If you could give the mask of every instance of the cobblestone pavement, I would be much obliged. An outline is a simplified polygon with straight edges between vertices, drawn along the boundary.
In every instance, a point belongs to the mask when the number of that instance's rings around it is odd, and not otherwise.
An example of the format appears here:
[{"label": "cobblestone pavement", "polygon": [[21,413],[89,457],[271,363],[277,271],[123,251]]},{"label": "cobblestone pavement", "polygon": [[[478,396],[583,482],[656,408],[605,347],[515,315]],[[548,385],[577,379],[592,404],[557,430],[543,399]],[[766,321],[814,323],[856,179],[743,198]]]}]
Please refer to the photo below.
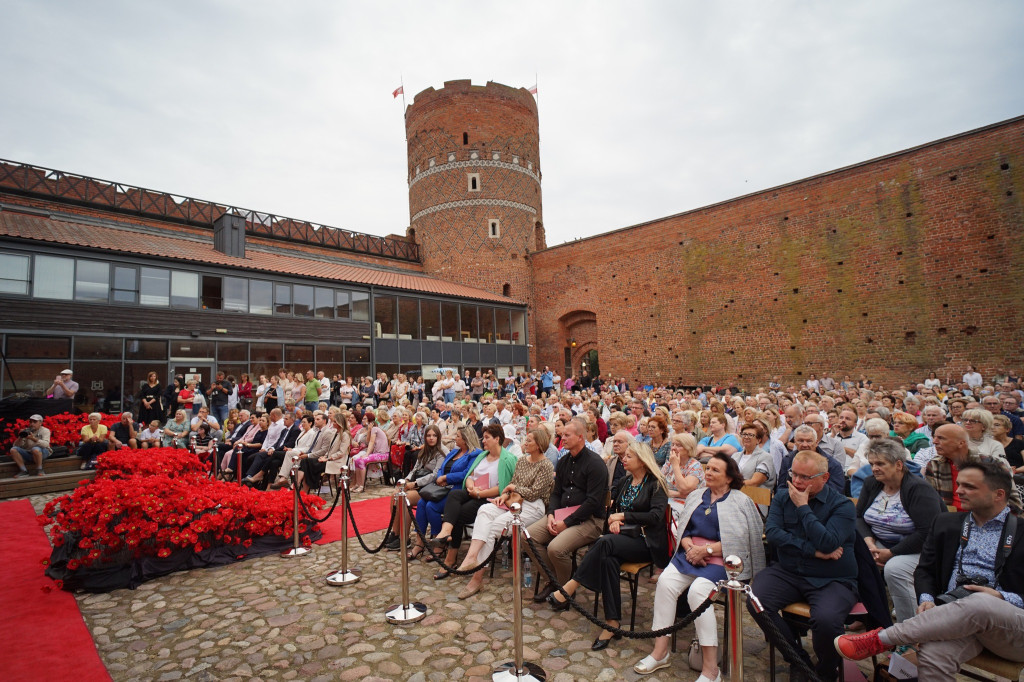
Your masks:
[{"label": "cobblestone pavement", "polygon": [[[400,559],[396,551],[367,555],[353,538],[350,542],[350,567],[362,570],[362,581],[348,587],[327,587],[323,578],[340,565],[341,543],[315,547],[313,554],[300,558],[263,557],[228,566],[177,573],[141,585],[138,589],[76,596],[101,657],[114,680],[312,680],[489,680],[494,667],[513,658],[510,572],[499,568],[478,595],[460,602],[456,596],[467,579],[454,576],[439,582],[432,579],[435,568],[419,561],[410,562],[410,598],[429,607],[428,617],[416,624],[395,627],[384,620],[386,609],[400,600]],[[589,651],[598,630],[576,612],[558,613],[524,600],[524,660],[539,663],[553,682],[639,680],[631,667],[649,651],[649,640],[620,640],[601,652]],[[745,616],[745,681],[758,682],[768,679],[767,648],[759,628]],[[679,634],[679,650],[671,667],[646,678],[650,680],[695,680],[699,674],[688,669],[685,652],[694,632],[691,625]],[[654,585],[643,578],[638,596],[637,629],[649,629]],[[29,498],[38,512],[54,494]],[[375,487],[353,499],[380,496],[386,489]],[[378,545],[384,531],[364,537],[370,547]],[[580,602],[592,608],[592,595],[581,589]],[[623,591],[624,614],[629,607],[628,590]]]}]

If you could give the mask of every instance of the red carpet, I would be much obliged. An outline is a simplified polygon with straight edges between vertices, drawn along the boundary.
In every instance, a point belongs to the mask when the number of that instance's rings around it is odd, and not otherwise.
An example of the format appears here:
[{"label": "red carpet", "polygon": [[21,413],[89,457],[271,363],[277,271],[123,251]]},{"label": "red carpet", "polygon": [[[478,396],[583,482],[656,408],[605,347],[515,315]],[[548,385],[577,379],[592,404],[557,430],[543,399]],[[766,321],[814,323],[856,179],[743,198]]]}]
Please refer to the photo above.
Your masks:
[{"label": "red carpet", "polygon": [[0,652],[0,676],[5,682],[73,679],[81,682],[106,681],[111,679],[99,657],[91,635],[86,626],[73,595],[56,588],[54,581],[44,575],[41,561],[50,556],[51,547],[42,529],[38,524],[33,508],[27,500],[0,502],[0,560],[5,568],[0,584],[0,640],[6,644]]},{"label": "red carpet", "polygon": [[[364,535],[386,529],[391,518],[391,496],[385,496],[375,499],[353,502],[351,506],[360,534]],[[324,535],[314,544],[328,544],[341,539],[341,509],[339,504],[331,518],[325,523],[319,524]],[[348,537],[354,537],[355,533],[350,519],[348,531]],[[316,514],[322,518],[330,507],[326,507]]]}]

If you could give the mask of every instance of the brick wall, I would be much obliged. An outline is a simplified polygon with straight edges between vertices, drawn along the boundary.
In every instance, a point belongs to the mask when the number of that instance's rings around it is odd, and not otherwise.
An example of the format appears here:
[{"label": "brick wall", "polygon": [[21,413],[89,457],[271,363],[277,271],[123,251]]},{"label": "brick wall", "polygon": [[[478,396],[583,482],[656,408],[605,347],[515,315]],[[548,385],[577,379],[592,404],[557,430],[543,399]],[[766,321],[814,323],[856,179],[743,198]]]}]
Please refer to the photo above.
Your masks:
[{"label": "brick wall", "polygon": [[[1002,368],[1024,369],[1024,116],[898,153],[740,198],[541,251],[532,255],[537,363],[561,367],[570,333],[595,333],[602,373],[658,382],[722,381],[734,378],[742,385],[760,385],[774,373],[794,382],[823,371],[920,382],[931,369],[959,377],[970,362],[987,376]],[[593,331],[578,322],[596,314]]]}]

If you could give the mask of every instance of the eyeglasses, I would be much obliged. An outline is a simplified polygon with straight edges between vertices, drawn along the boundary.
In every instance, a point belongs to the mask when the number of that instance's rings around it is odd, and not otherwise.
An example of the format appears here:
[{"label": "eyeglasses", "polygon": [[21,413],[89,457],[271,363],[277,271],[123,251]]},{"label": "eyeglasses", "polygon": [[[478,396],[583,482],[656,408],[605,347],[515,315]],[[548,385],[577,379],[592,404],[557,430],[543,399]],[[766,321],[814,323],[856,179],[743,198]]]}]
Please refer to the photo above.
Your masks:
[{"label": "eyeglasses", "polygon": [[982,424],[983,422],[979,420],[973,419],[964,419],[963,422],[965,424]]},{"label": "eyeglasses", "polygon": [[756,438],[756,434],[750,433],[742,433],[740,438]]},{"label": "eyeglasses", "polygon": [[790,475],[791,479],[795,481],[811,481],[820,477],[826,474],[828,472],[822,472],[809,476],[797,473],[791,472]]}]

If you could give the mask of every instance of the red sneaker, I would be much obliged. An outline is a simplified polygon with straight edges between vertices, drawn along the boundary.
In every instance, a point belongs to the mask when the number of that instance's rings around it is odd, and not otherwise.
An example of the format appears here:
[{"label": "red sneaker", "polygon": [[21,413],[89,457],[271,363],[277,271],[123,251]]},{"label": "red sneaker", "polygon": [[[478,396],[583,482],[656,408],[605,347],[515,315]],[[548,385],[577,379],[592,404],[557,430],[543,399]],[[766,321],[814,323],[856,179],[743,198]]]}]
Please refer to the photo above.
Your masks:
[{"label": "red sneaker", "polygon": [[853,635],[842,635],[835,638],[834,643],[835,648],[845,659],[855,661],[862,660],[877,655],[894,648],[881,642],[879,636],[882,628],[877,628],[866,633]]}]

